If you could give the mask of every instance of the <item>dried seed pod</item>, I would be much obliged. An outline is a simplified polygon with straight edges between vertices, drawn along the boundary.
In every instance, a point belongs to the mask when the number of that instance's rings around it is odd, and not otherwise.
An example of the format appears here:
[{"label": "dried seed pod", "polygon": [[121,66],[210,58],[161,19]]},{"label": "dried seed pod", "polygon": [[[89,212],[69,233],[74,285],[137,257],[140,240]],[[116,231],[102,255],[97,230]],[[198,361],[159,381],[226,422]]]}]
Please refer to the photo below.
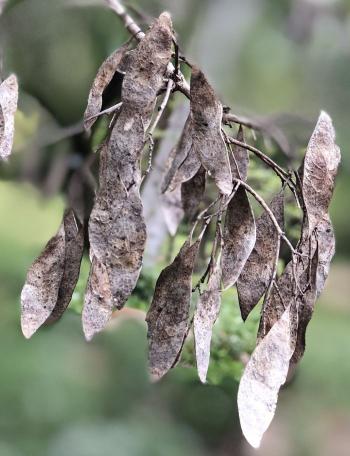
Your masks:
[{"label": "dried seed pod", "polygon": [[298,249],[302,256],[298,257],[293,274],[293,262],[288,263],[283,273],[277,282],[277,286],[273,290],[263,309],[259,329],[258,339],[260,340],[268,335],[270,330],[283,313],[287,302],[292,302],[296,313],[296,317],[299,323],[295,351],[292,361],[294,364],[298,362],[304,353],[305,347],[305,335],[307,326],[311,319],[317,296],[317,280],[319,272],[319,249],[321,245],[314,236],[300,243]]},{"label": "dried seed pod", "polygon": [[221,132],[221,125],[223,109],[221,104],[207,80],[202,71],[195,67],[192,69],[191,84],[191,104],[192,134],[193,146],[199,157],[201,163],[208,172],[213,178],[221,193],[228,196],[232,191],[233,185],[230,164],[226,145]]},{"label": "dried seed pod", "polygon": [[161,188],[162,193],[173,190],[183,183],[191,179],[196,174],[200,167],[200,162],[197,154],[192,145],[192,133],[193,135],[191,116],[189,115],[187,119],[177,146],[170,152],[168,164],[163,180]]},{"label": "dried seed pod", "polygon": [[50,239],[43,251],[30,267],[27,274],[26,282],[22,290],[21,297],[21,325],[23,334],[26,338],[30,338],[37,330],[50,316],[56,305],[59,291],[64,271],[65,253],[65,234],[64,223],[62,223],[57,234]]},{"label": "dried seed pod", "polygon": [[73,210],[69,210],[65,213],[63,221],[65,240],[64,267],[62,278],[59,289],[56,304],[46,323],[50,324],[58,320],[63,314],[67,308],[70,302],[79,277],[81,260],[83,255],[84,245],[84,229],[82,225],[75,216]]},{"label": "dried seed pod", "polygon": [[157,379],[162,377],[176,362],[181,352],[184,340],[188,330],[192,283],[192,276],[194,265],[198,252],[200,239],[191,244],[190,240],[187,240],[176,257],[173,262],[162,271],[157,281],[152,302],[146,318],[148,325],[149,353],[149,359],[150,371],[153,377]]},{"label": "dried seed pod", "polygon": [[205,383],[210,359],[210,349],[213,326],[219,314],[221,303],[221,273],[220,262],[218,261],[215,265],[212,273],[209,278],[207,288],[199,298],[194,317],[194,326],[195,348],[198,374],[201,382]]},{"label": "dried seed pod", "polygon": [[4,114],[0,103],[0,145],[2,141],[4,136],[5,128],[5,123]]},{"label": "dried seed pod", "polygon": [[206,173],[205,168],[201,166],[195,175],[189,180],[181,185],[181,196],[182,206],[185,214],[189,221],[194,221],[197,215],[199,206],[202,201],[205,190],[206,180]]},{"label": "dried seed pod", "polygon": [[258,334],[258,341],[265,337],[273,326],[281,317],[288,303],[296,301],[297,293],[297,286],[301,287],[306,283],[309,264],[309,258],[312,253],[310,249],[311,245],[307,238],[304,242],[300,241],[298,248],[299,253],[303,255],[298,258],[295,262],[293,273],[293,261],[290,261],[277,281],[277,286],[273,286],[270,296],[264,304],[262,311]]},{"label": "dried seed pod", "polygon": [[[142,204],[139,192],[141,178],[140,159],[144,144],[145,130],[149,124],[155,104],[157,95],[163,85],[163,80],[167,66],[171,58],[172,36],[172,26],[170,16],[164,12],[153,25],[136,49],[129,54],[128,69],[123,81],[122,94],[122,108],[111,133],[108,143],[101,155],[100,178],[100,186],[89,222],[89,233],[91,250],[90,254],[93,264],[96,257],[98,264],[102,264],[107,273],[114,307],[122,308],[135,286],[140,272],[146,237],[146,230],[142,212]],[[102,330],[106,321],[106,306],[99,306],[104,318],[97,318],[98,306],[87,292],[83,313],[83,325],[86,336],[92,338],[91,329],[95,332]],[[99,291],[95,289],[94,295],[101,296],[105,294],[103,290]],[[97,284],[92,269],[89,280]],[[112,314],[112,308],[108,308],[108,316]],[[87,291],[93,287],[88,283]],[[97,321],[90,321],[93,317]]]},{"label": "dried seed pod", "polygon": [[332,259],[335,253],[335,239],[333,227],[330,219],[328,215],[321,220],[317,226],[316,231],[316,237],[318,245],[318,264],[316,286],[317,293],[317,297],[320,295],[324,288],[329,272]]},{"label": "dried seed pod", "polygon": [[225,289],[234,285],[240,275],[242,270],[254,247],[256,239],[256,228],[254,216],[245,189],[240,185],[235,194],[229,203],[227,208],[223,236],[223,240],[224,244],[222,254],[221,263],[223,284]]},{"label": "dried seed pod", "polygon": [[303,288],[303,292],[298,294],[295,300],[295,308],[296,318],[298,322],[296,342],[295,349],[290,363],[296,364],[303,356],[305,349],[305,336],[307,327],[312,317],[317,296],[316,284],[317,280],[317,272],[319,260],[318,248],[317,241],[315,244],[315,251],[310,262],[311,263],[309,269],[305,275],[306,276],[303,281],[307,282]]},{"label": "dried seed pod", "polygon": [[289,364],[295,348],[296,336],[296,326],[295,313],[292,309],[292,305],[288,305],[281,317],[274,325],[268,334],[257,346],[252,354],[241,379],[237,396],[239,414],[242,431],[248,442],[255,448],[259,447],[263,435],[269,426],[274,416],[279,391],[281,386],[285,383],[289,368]]},{"label": "dried seed pod", "polygon": [[112,53],[102,64],[99,69],[91,87],[88,99],[88,103],[84,115],[84,126],[87,131],[96,121],[97,116],[101,110],[103,93],[111,81],[119,66],[129,47],[129,42],[123,45]]},{"label": "dried seed pod", "polygon": [[11,75],[0,84],[0,154],[0,158],[4,160],[11,154],[14,135],[14,117],[17,109],[18,93],[18,85],[16,75]]},{"label": "dried seed pod", "polygon": [[[237,282],[237,288],[241,313],[243,320],[245,320],[264,294],[268,287],[275,267],[276,259],[276,252],[279,241],[279,235],[269,215],[265,210],[262,215],[257,219],[256,228],[257,233],[255,246],[244,267]],[[273,198],[270,204],[270,208],[279,225],[283,230],[284,220],[284,197],[283,190]]]},{"label": "dried seed pod", "polygon": [[96,333],[106,326],[114,310],[114,306],[109,279],[106,267],[95,257],[93,257],[86,292],[82,317],[85,339],[90,341]]},{"label": "dried seed pod", "polygon": [[333,193],[335,178],[340,160],[340,150],[335,144],[335,134],[331,119],[325,112],[321,112],[320,116],[309,143],[306,153],[301,174],[302,192],[305,205],[304,210],[304,221],[300,240],[297,251],[304,256],[299,256],[293,269],[292,261],[286,266],[285,270],[277,282],[277,287],[274,288],[262,314],[259,330],[258,337],[264,337],[283,312],[284,307],[292,298],[296,298],[296,280],[300,287],[308,283],[310,263],[315,253],[317,244],[314,233],[319,232],[318,253],[319,263],[317,275],[317,294],[321,293],[329,268],[330,262],[334,253],[334,236],[328,213],[329,204]]},{"label": "dried seed pod", "polygon": [[319,117],[317,124],[309,142],[305,156],[302,172],[302,188],[304,201],[309,223],[308,234],[310,235],[317,225],[328,213],[328,208],[333,192],[335,178],[340,160],[340,152],[339,148],[335,143],[335,131],[331,119],[328,114],[322,111]]},{"label": "dried seed pod", "polygon": [[[231,145],[232,154],[229,155],[230,159],[231,168],[232,174],[234,178],[239,179],[246,182],[247,177],[249,162],[249,156],[248,151],[244,148],[235,144]],[[245,143],[244,133],[242,125],[240,124],[236,139],[241,142]]]}]

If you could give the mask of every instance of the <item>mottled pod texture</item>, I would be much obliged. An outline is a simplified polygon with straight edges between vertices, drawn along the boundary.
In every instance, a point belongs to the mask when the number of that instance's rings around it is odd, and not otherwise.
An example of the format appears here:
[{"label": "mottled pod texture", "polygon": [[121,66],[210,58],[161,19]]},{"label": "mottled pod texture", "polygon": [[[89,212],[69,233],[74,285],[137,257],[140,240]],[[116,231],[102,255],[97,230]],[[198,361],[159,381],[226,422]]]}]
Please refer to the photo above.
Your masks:
[{"label": "mottled pod texture", "polygon": [[128,51],[129,43],[126,43],[111,54],[101,65],[94,80],[89,93],[88,102],[84,115],[84,125],[85,129],[89,129],[94,124],[101,109],[103,100],[103,94],[119,67],[123,58]]},{"label": "mottled pod texture", "polygon": [[219,315],[221,303],[221,274],[220,261],[217,261],[214,266],[209,278],[206,290],[201,294],[198,300],[194,317],[194,325],[195,349],[198,374],[201,382],[205,383],[210,359],[210,349],[213,326]]},{"label": "mottled pod texture", "polygon": [[[277,246],[279,242],[279,235],[268,213],[264,211],[261,216],[257,219],[256,226],[257,237],[254,247],[243,269],[237,282],[237,288],[241,313],[243,320],[245,320],[264,294],[268,287],[271,280],[275,264]],[[283,230],[284,222],[284,194],[282,190],[272,200],[269,206],[279,225]]]},{"label": "mottled pod texture", "polygon": [[192,68],[191,83],[191,100],[192,140],[193,146],[199,157],[200,162],[214,180],[221,193],[228,196],[233,190],[231,168],[227,148],[221,131],[222,125],[222,118],[223,108],[214,91],[201,70],[196,67]]},{"label": "mottled pod texture", "polygon": [[239,186],[228,205],[226,213],[223,235],[223,240],[224,244],[221,258],[222,278],[224,288],[228,288],[234,285],[240,275],[242,270],[254,247],[256,239],[256,228],[255,219],[246,191],[243,186]]},{"label": "mottled pod texture", "polygon": [[192,274],[200,243],[200,239],[191,244],[190,240],[187,240],[176,257],[173,262],[162,271],[157,281],[152,302],[146,318],[148,326],[149,352],[149,366],[151,375],[155,379],[159,379],[171,369],[176,362],[182,349],[185,338],[188,332],[192,284]]},{"label": "mottled pod texture", "polygon": [[70,301],[78,279],[84,243],[83,229],[76,218],[72,210],[67,210],[64,215],[63,220],[56,235],[51,238],[42,252],[28,270],[26,281],[21,294],[21,325],[24,336],[29,339],[44,323],[53,322],[60,318],[67,307]]},{"label": "mottled pod texture", "polygon": [[0,159],[6,160],[11,153],[12,149],[14,134],[14,119],[17,108],[18,94],[18,85],[16,75],[11,75],[0,84]]},{"label": "mottled pod texture", "polygon": [[[335,178],[340,160],[340,152],[335,142],[335,132],[330,117],[322,111],[307,148],[301,174],[301,192],[303,199],[304,218],[301,230],[300,240],[296,248],[296,253],[276,282],[272,284],[272,291],[263,304],[258,336],[258,343],[246,368],[240,383],[238,398],[238,405],[242,430],[248,441],[255,447],[259,446],[262,436],[272,420],[275,410],[279,389],[286,379],[288,370],[296,364],[303,356],[305,349],[307,327],[311,319],[316,301],[324,286],[335,249],[334,234],[328,211],[335,184]],[[245,304],[250,304],[245,311],[250,309],[252,303],[256,301],[257,296],[252,300],[245,291],[243,295]]]},{"label": "mottled pod texture", "polygon": [[[114,308],[122,308],[135,286],[140,272],[146,237],[146,230],[142,212],[142,204],[139,192],[141,177],[140,160],[145,141],[145,132],[150,122],[158,93],[163,86],[167,66],[170,61],[172,52],[172,26],[170,16],[164,12],[153,24],[135,50],[129,52],[127,70],[122,85],[122,107],[101,157],[99,186],[89,223],[90,255],[92,264],[83,311],[83,327],[86,338],[91,339],[95,333],[103,329],[108,321]],[[100,272],[104,271],[104,288],[109,282],[110,294],[98,289],[98,281],[95,277],[97,264]],[[96,286],[90,286],[92,281]]]}]

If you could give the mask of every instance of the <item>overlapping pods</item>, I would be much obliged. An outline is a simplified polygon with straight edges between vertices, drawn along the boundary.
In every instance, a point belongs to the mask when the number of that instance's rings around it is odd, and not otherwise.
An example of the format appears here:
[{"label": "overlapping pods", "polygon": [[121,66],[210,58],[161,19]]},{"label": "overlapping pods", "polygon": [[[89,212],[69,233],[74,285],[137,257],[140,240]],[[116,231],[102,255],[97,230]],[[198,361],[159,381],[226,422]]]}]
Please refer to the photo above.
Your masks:
[{"label": "overlapping pods", "polygon": [[122,308],[135,286],[140,272],[146,237],[146,231],[139,191],[141,179],[140,160],[145,141],[145,131],[150,122],[158,92],[162,88],[167,66],[171,58],[172,48],[172,27],[170,16],[164,12],[154,23],[144,38],[130,54],[122,88],[122,106],[117,119],[101,155],[99,186],[89,223],[90,257],[92,262],[83,311],[83,327],[85,335],[88,340],[105,327],[114,309]]},{"label": "overlapping pods", "polygon": [[51,238],[42,252],[29,269],[24,287],[21,294],[21,325],[24,336],[29,339],[44,323],[51,323],[59,319],[66,309],[70,301],[79,276],[80,266],[84,245],[84,238],[83,227],[71,208],[65,212],[62,222],[56,235]]},{"label": "overlapping pods", "polygon": [[[213,326],[219,314],[222,290],[236,285],[242,317],[246,319],[253,308],[264,296],[257,345],[246,367],[239,386],[238,405],[243,434],[254,447],[258,446],[274,415],[279,391],[286,379],[290,367],[299,361],[304,352],[306,328],[311,318],[317,297],[323,289],[335,248],[334,234],[328,211],[340,158],[331,118],[322,111],[308,146],[299,179],[292,184],[300,191],[304,216],[299,244],[294,248],[288,244],[293,257],[277,279],[276,274],[281,240],[286,239],[283,230],[284,193],[282,189],[268,206],[246,182],[249,162],[247,149],[238,145],[228,147],[222,124],[223,106],[201,70],[194,66],[192,70],[190,111],[179,140],[171,152],[162,185],[163,207],[169,231],[174,235],[183,217],[195,222],[194,228],[171,264],[162,271],[157,281],[151,305],[147,314],[150,372],[155,379],[162,378],[178,361],[193,320],[198,374],[201,381],[205,383],[208,369]],[[173,32],[170,16],[164,12],[154,23],[134,50],[128,52],[128,43],[113,53],[101,66],[92,87],[84,118],[86,129],[90,128],[101,109],[103,93],[117,70],[124,71],[120,109],[100,151],[99,185],[89,223],[90,257],[91,263],[82,316],[85,337],[89,340],[105,327],[114,309],[121,309],[134,289],[140,273],[146,238],[146,231],[140,194],[141,174],[141,156],[157,97],[164,87],[165,77],[169,77],[169,63],[172,57]],[[77,281],[84,245],[82,220],[72,208],[65,212],[59,229],[30,268],[21,296],[22,312],[21,323],[25,337],[30,337],[41,325],[57,320],[67,308]],[[0,158],[8,156],[13,140],[13,117],[17,101],[17,85],[13,76],[0,85]],[[192,312],[192,277],[204,232],[215,219],[216,225],[215,238],[206,273],[207,283]],[[219,197],[198,216],[206,186],[207,177]],[[262,214],[256,221],[247,192],[265,208]],[[280,174],[286,185],[292,185],[288,173]],[[240,126],[237,139],[244,144],[243,130]],[[194,235],[197,227],[201,228],[199,236]]]},{"label": "overlapping pods", "polygon": [[305,335],[307,326],[311,318],[317,297],[322,290],[329,271],[329,267],[334,251],[334,236],[328,210],[334,187],[336,174],[340,159],[339,149],[335,143],[335,134],[331,119],[325,112],[321,113],[307,149],[301,173],[301,184],[304,203],[304,219],[299,243],[297,247],[297,253],[277,281],[263,307],[259,329],[258,344],[246,368],[239,387],[238,404],[242,429],[247,439],[253,446],[258,447],[262,437],[273,417],[280,387],[285,381],[289,368],[300,360],[305,350]]}]

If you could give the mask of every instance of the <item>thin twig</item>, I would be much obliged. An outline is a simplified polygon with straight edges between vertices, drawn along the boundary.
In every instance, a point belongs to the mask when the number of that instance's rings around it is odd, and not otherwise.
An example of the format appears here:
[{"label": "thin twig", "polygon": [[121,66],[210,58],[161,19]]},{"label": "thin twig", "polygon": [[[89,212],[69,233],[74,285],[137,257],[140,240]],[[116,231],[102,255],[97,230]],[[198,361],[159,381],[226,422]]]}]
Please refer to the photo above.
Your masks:
[{"label": "thin twig", "polygon": [[[280,251],[281,239],[279,235],[278,237],[276,246],[275,259],[273,269],[270,280],[269,285],[265,294],[262,306],[262,310],[261,311],[262,315],[264,315],[268,301],[270,298],[273,286],[276,284],[276,280],[278,264],[279,257]],[[263,333],[265,333],[265,321],[264,317],[261,321],[263,322]]]},{"label": "thin twig", "polygon": [[274,215],[268,205],[262,197],[250,186],[245,182],[238,179],[232,179],[236,182],[243,186],[256,200],[263,208],[269,216],[271,220],[274,225],[276,230],[279,235],[285,242],[291,251],[293,255],[298,255],[298,252],[294,248],[282,229],[278,223]]},{"label": "thin twig", "polygon": [[95,114],[86,119],[85,122],[89,121],[90,120],[101,116],[105,114],[108,114],[113,113],[120,110],[121,106],[122,106],[122,102],[120,102],[110,107],[105,109],[106,110],[101,111],[97,114]]},{"label": "thin twig", "polygon": [[300,203],[297,192],[297,187],[295,183],[291,178],[290,173],[286,171],[281,167],[273,160],[257,148],[246,143],[244,143],[232,137],[227,137],[228,141],[233,144],[235,144],[255,154],[259,158],[268,166],[273,169],[278,176],[282,181],[282,182],[286,183],[292,192],[295,199],[298,207],[300,208]]},{"label": "thin twig", "polygon": [[[266,164],[270,167],[278,174],[280,178],[287,182],[290,181],[289,173],[287,172],[269,157],[260,150],[255,147],[248,144],[240,141],[232,137],[227,137],[230,143],[233,144],[237,145],[248,150],[252,152],[257,156]],[[293,184],[291,185],[294,185],[294,181]]]},{"label": "thin twig", "polygon": [[[223,244],[223,238],[221,225],[221,221],[222,213],[217,218],[217,222],[215,232],[215,236],[210,257],[210,259],[204,272],[200,279],[198,281],[196,285],[192,288],[192,292],[194,292],[198,289],[200,296],[201,294],[201,286],[205,281],[208,276],[208,281],[213,271],[214,262],[220,262],[221,251]],[[220,250],[217,260],[216,257],[217,253],[218,245],[220,246]],[[217,241],[220,240],[220,243]],[[222,204],[222,198],[221,201]]]},{"label": "thin twig", "polygon": [[161,104],[159,105],[157,115],[148,132],[149,154],[148,162],[148,166],[142,179],[142,180],[149,174],[152,169],[152,161],[153,157],[154,143],[153,134],[166,107],[170,97],[171,92],[174,86],[174,81],[170,78],[167,83],[167,86],[165,94]]},{"label": "thin twig", "polygon": [[[119,0],[104,0],[107,4],[121,19],[125,27],[133,37],[139,41],[141,41],[145,35],[144,33],[136,23],[132,17],[128,14],[124,6],[120,2]],[[183,74],[179,71],[177,76],[176,85],[177,89],[181,92],[188,98],[190,98],[190,87]],[[169,77],[173,75],[175,71],[174,65],[170,61],[167,68],[167,74]]]},{"label": "thin twig", "polygon": [[122,20],[125,27],[133,37],[135,37],[139,42],[145,35],[144,33],[138,25],[133,19],[127,12],[124,6],[117,0],[104,0],[107,4]]},{"label": "thin twig", "polygon": [[206,220],[206,224],[208,220],[209,220],[208,224],[211,220],[211,216],[205,219],[205,215],[212,207],[216,205],[219,200],[221,200],[222,196],[221,193],[217,198],[208,205],[207,208],[206,208],[199,213],[192,227],[190,234],[190,239],[192,239],[193,234],[198,224],[201,220]]},{"label": "thin twig", "polygon": [[[268,135],[284,150],[288,149],[289,145],[286,146],[286,139],[282,132],[276,127],[271,127],[267,128],[262,122],[252,120],[245,117],[236,115],[231,113],[225,112],[223,115],[223,124],[236,123],[241,124],[251,129],[261,131]],[[122,21],[125,27],[136,40],[141,41],[145,35],[141,29],[131,16],[127,12],[125,8],[119,0],[104,0],[107,4],[118,16]],[[182,72],[177,70],[170,61],[167,68],[167,72],[168,78],[176,74],[176,89],[183,93],[190,100],[190,85],[186,80]],[[190,67],[192,66],[185,56],[179,54],[179,59],[185,63]]]},{"label": "thin twig", "polygon": [[242,180],[242,176],[241,176],[238,164],[230,143],[228,136],[223,128],[221,130],[225,140],[225,142],[230,151],[239,179]]},{"label": "thin twig", "polygon": [[251,129],[253,134],[255,130],[264,133],[272,139],[278,146],[278,147],[288,155],[290,152],[290,146],[288,140],[282,130],[276,126],[272,124],[267,125],[266,122],[258,120],[259,119],[254,120],[243,116],[239,116],[230,112],[226,112],[223,117],[223,123],[228,125],[232,123],[240,124],[245,126]]},{"label": "thin twig", "polygon": [[153,137],[153,134],[166,107],[170,97],[171,92],[174,86],[174,81],[170,78],[167,83],[166,91],[163,99],[162,102],[158,108],[157,116],[156,117],[152,125],[149,130],[148,134]]}]

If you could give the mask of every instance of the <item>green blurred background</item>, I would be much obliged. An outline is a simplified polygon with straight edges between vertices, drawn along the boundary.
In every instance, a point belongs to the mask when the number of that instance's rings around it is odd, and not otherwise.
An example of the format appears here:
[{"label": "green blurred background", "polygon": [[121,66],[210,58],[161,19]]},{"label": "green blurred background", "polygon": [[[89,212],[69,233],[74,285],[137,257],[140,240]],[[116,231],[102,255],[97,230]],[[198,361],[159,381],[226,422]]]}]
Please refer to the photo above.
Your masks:
[{"label": "green blurred background", "polygon": [[[79,456],[116,455],[120,456],[193,455],[346,456],[350,450],[349,337],[350,319],[349,294],[350,251],[348,198],[350,190],[348,145],[350,141],[350,3],[345,0],[143,0],[129,2],[137,11],[133,13],[144,26],[165,8],[171,12],[182,50],[205,70],[217,91],[235,113],[262,116],[275,122],[283,129],[291,143],[293,156],[300,157],[310,135],[320,109],[325,109],[333,118],[343,159],[331,210],[337,236],[337,253],[326,289],[319,302],[308,332],[306,354],[292,383],[282,392],[274,421],[258,451],[251,450],[241,437],[236,407],[237,384],[246,354],[253,348],[258,309],[244,326],[239,316],[235,294],[225,294],[222,314],[215,328],[213,357],[208,385],[201,385],[190,362],[192,358],[191,340],[186,348],[182,363],[157,385],[150,384],[146,368],[146,329],[138,312],[126,321],[116,318],[110,329],[88,345],[83,338],[79,315],[89,261],[84,259],[81,277],[70,308],[58,324],[41,330],[30,341],[24,340],[19,328],[19,297],[28,267],[58,227],[62,215],[67,179],[90,151],[80,125],[90,85],[101,61],[128,37],[119,20],[97,0],[15,0],[9,2],[0,20],[0,40],[4,55],[4,76],[13,71],[18,75],[21,90],[13,156],[8,164],[0,165],[0,456]],[[151,299],[154,280],[166,256],[167,242],[155,267],[148,266],[129,305],[144,310]],[[117,99],[121,82],[116,81],[105,100],[107,106]]]}]

